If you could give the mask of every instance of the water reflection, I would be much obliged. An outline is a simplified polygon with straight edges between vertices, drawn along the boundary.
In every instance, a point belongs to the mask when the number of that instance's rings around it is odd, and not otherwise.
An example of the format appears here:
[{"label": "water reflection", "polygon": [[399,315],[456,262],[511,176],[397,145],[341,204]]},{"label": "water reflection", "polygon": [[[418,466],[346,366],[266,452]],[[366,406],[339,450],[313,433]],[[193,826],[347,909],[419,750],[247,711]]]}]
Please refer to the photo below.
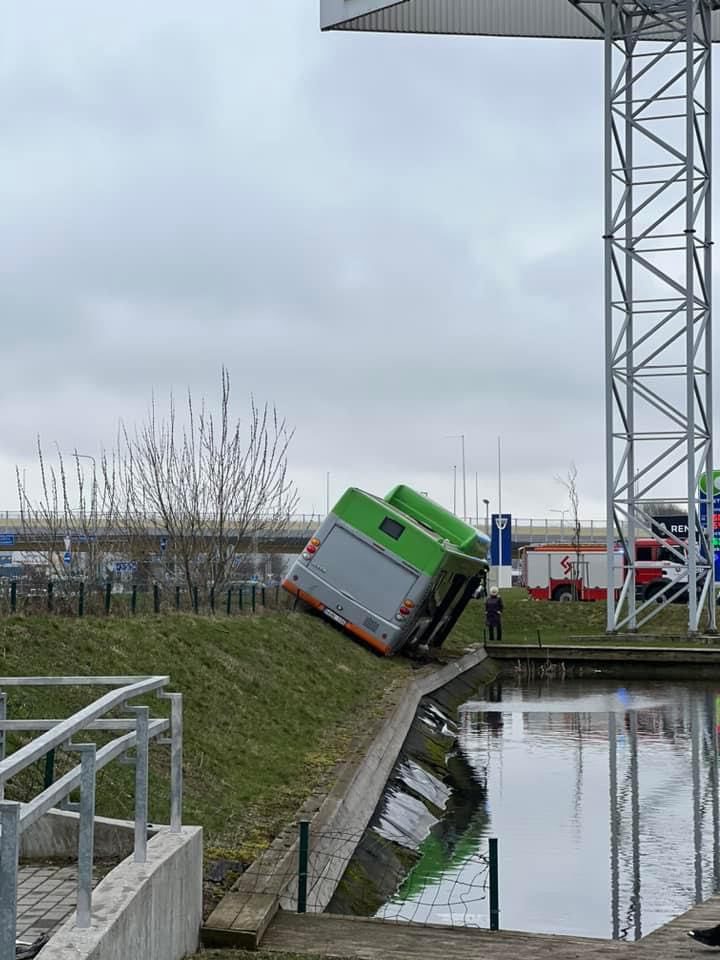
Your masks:
[{"label": "water reflection", "polygon": [[[486,700],[466,704],[460,715],[460,747],[480,789],[453,811],[454,824],[444,823],[426,839],[427,854],[383,914],[417,918],[418,903],[433,905],[421,919],[446,922],[444,903],[467,878],[491,835],[499,838],[501,926],[505,928],[636,940],[720,889],[720,830],[718,812],[718,743],[716,687],[703,684],[629,683],[626,689],[601,679],[493,687]],[[472,914],[478,925],[487,926],[487,901]]]}]

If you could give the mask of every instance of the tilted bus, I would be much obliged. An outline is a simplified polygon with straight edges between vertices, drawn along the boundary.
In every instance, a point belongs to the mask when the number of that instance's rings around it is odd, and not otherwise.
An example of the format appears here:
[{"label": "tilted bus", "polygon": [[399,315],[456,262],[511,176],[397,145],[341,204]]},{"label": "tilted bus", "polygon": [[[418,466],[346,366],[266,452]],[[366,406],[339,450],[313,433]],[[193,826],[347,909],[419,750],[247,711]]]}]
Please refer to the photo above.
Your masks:
[{"label": "tilted bus", "polygon": [[353,487],[345,492],[290,569],[282,585],[288,591],[379,652],[389,656],[404,648],[411,653],[419,647],[440,647],[487,572],[488,538],[425,496],[404,485],[397,486],[383,499]]}]

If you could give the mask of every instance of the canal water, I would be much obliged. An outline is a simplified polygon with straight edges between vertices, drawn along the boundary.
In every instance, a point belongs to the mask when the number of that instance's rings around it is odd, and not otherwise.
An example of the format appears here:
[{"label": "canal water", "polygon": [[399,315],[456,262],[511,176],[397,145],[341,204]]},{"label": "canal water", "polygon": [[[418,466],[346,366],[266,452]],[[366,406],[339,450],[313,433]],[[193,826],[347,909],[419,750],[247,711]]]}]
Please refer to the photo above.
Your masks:
[{"label": "canal water", "polygon": [[720,880],[717,767],[717,699],[720,683],[617,682],[606,679],[505,683],[492,687],[487,699],[466,703],[460,710],[458,747],[476,783],[470,802],[450,804],[419,845],[420,858],[396,895],[377,913],[378,917],[488,927],[487,866],[488,837],[498,839],[500,926],[505,929],[636,940],[718,891]]}]

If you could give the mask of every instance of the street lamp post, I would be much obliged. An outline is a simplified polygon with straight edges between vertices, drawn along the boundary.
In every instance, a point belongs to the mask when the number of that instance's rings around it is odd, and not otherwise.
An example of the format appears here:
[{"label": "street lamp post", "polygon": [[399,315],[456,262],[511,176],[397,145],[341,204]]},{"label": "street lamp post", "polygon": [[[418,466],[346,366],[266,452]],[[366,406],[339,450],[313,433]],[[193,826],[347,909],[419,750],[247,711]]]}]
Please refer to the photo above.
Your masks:
[{"label": "street lamp post", "polygon": [[456,516],[457,512],[457,466],[453,465],[453,512]]},{"label": "street lamp post", "polygon": [[564,532],[565,514],[569,512],[569,508],[560,509],[556,508],[549,508],[548,512],[552,512],[557,513],[561,515],[561,531]]},{"label": "street lamp post", "polygon": [[461,459],[462,481],[463,507],[463,519],[467,520],[467,504],[466,481],[465,441],[465,437],[464,433],[459,435],[448,435],[446,439],[459,439],[461,442]]},{"label": "street lamp post", "polygon": [[487,536],[490,536],[489,508],[490,502],[488,498],[483,498],[483,502],[485,506],[485,531]]},{"label": "street lamp post", "polygon": [[[93,465],[93,475],[91,491],[90,514],[90,520],[91,528],[95,529],[97,526],[97,470],[96,459],[93,455],[80,454],[75,449],[74,454],[76,462],[80,459],[88,459],[92,461]],[[93,570],[94,577],[98,578],[98,560],[95,553],[96,549],[95,543],[87,542],[86,549],[90,554],[89,561],[89,565]],[[82,496],[82,483],[79,475],[78,481],[81,486],[81,498]],[[81,501],[81,509],[84,514],[84,507]],[[78,475],[80,472],[79,463],[78,465]]]}]

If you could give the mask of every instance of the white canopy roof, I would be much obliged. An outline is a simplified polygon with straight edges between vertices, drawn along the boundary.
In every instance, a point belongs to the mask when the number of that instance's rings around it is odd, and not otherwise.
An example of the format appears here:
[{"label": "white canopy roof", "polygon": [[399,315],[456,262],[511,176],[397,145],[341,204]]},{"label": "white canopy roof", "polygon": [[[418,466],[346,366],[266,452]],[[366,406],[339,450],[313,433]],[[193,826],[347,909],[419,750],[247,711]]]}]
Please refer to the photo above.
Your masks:
[{"label": "white canopy roof", "polygon": [[[321,0],[321,27],[325,30],[336,30],[464,35],[511,36],[602,39],[603,33],[569,0]],[[720,24],[717,17],[713,17],[713,42],[720,42]],[[602,8],[599,3],[596,7],[599,20]]]}]

